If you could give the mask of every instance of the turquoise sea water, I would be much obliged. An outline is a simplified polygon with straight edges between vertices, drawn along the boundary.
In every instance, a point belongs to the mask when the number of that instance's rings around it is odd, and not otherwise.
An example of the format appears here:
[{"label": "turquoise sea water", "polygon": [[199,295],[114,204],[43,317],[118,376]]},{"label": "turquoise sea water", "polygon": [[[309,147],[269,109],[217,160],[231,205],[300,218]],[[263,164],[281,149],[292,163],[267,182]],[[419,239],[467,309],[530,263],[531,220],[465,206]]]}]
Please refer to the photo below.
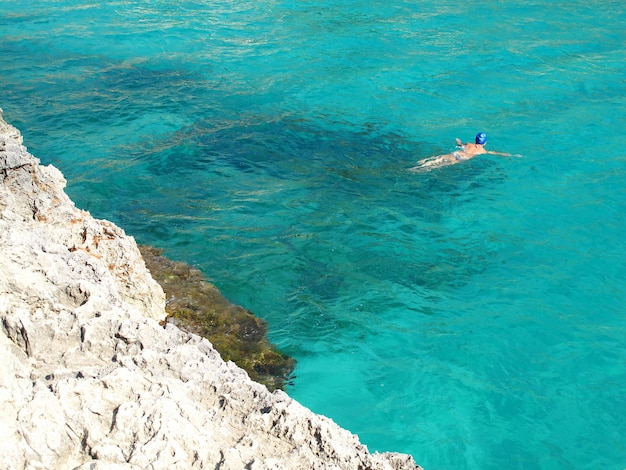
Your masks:
[{"label": "turquoise sea water", "polygon": [[[626,240],[626,152],[623,141],[626,112],[626,7],[617,1],[439,1],[317,0],[84,2],[68,0],[30,2],[0,1],[0,103],[6,120],[20,128],[31,153],[61,169],[68,180],[67,191],[78,206],[121,225],[140,242],[164,248],[167,256],[196,265],[234,302],[242,304],[269,322],[271,339],[299,362],[288,394],[357,434],[371,450],[409,452],[427,469],[626,469]],[[469,141],[478,130],[490,135],[489,149],[523,154],[522,159],[487,156],[424,174],[406,172],[419,159],[453,150],[455,136]]]}]

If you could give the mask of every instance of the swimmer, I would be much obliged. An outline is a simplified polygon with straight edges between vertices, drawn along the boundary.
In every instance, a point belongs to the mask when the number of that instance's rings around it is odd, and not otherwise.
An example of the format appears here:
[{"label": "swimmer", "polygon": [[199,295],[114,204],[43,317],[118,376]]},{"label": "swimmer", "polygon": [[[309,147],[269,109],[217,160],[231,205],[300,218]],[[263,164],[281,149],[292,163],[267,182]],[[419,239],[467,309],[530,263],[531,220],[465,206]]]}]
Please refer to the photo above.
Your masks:
[{"label": "swimmer", "polygon": [[409,169],[409,171],[415,172],[428,171],[432,169],[459,163],[462,161],[471,159],[479,155],[485,154],[505,156],[510,156],[521,157],[521,155],[514,155],[506,153],[487,150],[483,147],[487,144],[487,135],[483,132],[476,134],[475,143],[463,143],[460,139],[456,138],[456,145],[460,149],[452,153],[430,157],[419,161],[417,166]]}]

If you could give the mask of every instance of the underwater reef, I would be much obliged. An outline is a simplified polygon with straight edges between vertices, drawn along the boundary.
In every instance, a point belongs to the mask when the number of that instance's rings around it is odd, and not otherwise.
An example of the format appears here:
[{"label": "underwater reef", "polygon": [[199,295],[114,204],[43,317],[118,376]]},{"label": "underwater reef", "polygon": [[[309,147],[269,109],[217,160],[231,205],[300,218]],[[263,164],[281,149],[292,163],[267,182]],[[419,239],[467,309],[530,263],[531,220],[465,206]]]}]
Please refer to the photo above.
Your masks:
[{"label": "underwater reef", "polygon": [[246,371],[253,380],[263,384],[271,391],[283,389],[294,369],[296,360],[282,353],[267,340],[267,325],[265,321],[255,316],[252,312],[232,303],[224,297],[214,285],[208,282],[200,271],[185,263],[171,260],[162,255],[162,250],[141,244],[139,248],[147,266],[153,277],[162,287],[166,295],[166,311],[168,315],[166,321],[174,324],[183,330],[207,338],[226,361],[230,360]]}]

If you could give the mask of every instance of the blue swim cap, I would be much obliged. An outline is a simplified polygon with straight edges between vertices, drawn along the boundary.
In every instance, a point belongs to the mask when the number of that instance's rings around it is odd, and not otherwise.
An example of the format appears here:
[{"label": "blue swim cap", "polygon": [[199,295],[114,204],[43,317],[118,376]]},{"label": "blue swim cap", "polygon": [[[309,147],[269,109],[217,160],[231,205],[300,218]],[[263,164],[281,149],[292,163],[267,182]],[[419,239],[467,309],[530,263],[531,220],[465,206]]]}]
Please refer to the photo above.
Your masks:
[{"label": "blue swim cap", "polygon": [[483,132],[476,134],[475,140],[476,144],[483,145],[487,142],[487,135]]}]

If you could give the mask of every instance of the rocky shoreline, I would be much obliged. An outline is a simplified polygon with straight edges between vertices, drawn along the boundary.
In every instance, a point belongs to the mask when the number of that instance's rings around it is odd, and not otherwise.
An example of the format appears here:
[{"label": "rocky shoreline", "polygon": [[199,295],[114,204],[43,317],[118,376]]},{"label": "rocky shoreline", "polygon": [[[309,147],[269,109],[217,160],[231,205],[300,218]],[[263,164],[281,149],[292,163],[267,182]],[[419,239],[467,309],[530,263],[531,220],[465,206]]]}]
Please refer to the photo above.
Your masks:
[{"label": "rocky shoreline", "polygon": [[0,378],[0,469],[214,469],[418,469],[411,456],[394,453],[369,453],[356,436],[336,425],[332,420],[311,412],[279,390],[272,393],[231,362],[225,362],[209,341],[169,323],[161,324],[166,317],[164,289],[151,277],[134,239],[109,221],[94,219],[89,213],[76,208],[63,190],[66,181],[56,168],[43,165],[25,150],[20,133],[4,121],[0,110],[0,312],[1,323],[0,348],[1,373]]}]

